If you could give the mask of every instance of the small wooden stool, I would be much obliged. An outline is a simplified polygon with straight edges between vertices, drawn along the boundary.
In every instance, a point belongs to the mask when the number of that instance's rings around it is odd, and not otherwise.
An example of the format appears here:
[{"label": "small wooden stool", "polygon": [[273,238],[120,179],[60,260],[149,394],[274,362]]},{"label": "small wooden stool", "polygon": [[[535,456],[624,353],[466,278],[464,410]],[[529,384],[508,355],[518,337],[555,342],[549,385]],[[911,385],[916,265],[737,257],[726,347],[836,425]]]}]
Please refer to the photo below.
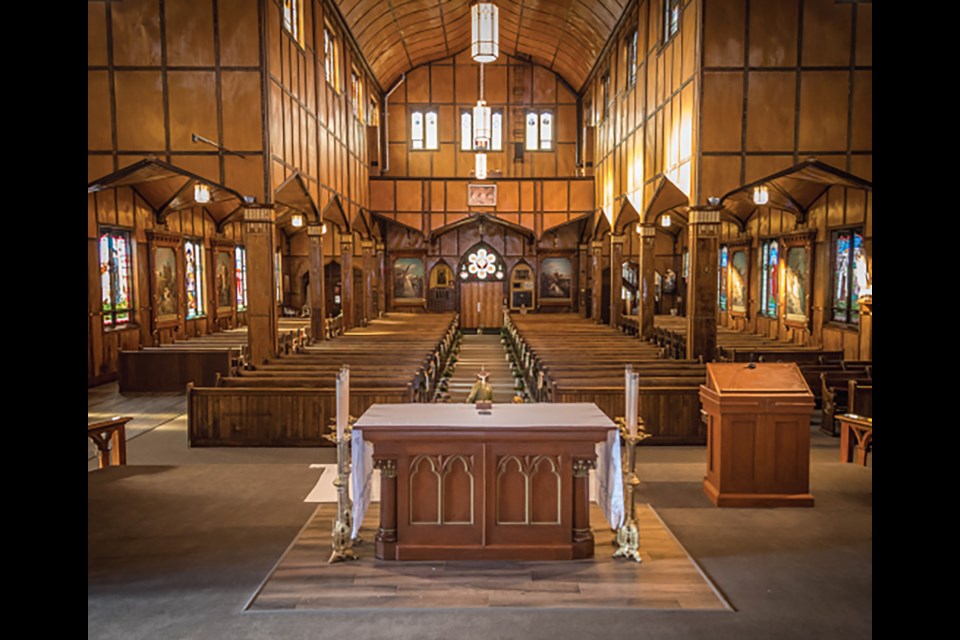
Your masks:
[{"label": "small wooden stool", "polygon": [[835,417],[840,426],[841,435],[840,452],[840,461],[844,463],[852,462],[862,466],[866,466],[867,456],[872,447],[872,418],[853,414],[841,414]]},{"label": "small wooden stool", "polygon": [[96,446],[98,450],[99,468],[102,469],[109,466],[126,465],[126,447],[125,426],[133,417],[116,417],[109,420],[88,425],[88,437]]}]

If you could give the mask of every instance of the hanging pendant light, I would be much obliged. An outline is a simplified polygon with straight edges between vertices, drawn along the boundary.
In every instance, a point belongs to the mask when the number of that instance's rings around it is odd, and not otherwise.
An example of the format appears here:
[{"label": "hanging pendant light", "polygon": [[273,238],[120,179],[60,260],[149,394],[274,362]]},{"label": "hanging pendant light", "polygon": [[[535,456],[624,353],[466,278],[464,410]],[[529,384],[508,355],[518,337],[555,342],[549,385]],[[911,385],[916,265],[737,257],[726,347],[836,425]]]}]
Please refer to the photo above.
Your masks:
[{"label": "hanging pendant light", "polygon": [[753,200],[755,204],[759,205],[763,205],[767,204],[769,200],[769,195],[767,186],[758,186],[754,188],[753,196]]},{"label": "hanging pendant light", "polygon": [[479,180],[484,180],[487,176],[487,158],[485,153],[477,153],[475,156],[475,178]]},{"label": "hanging pendant light", "polygon": [[294,214],[291,219],[291,223],[293,227],[298,228],[302,227],[304,223],[304,217],[299,214]]},{"label": "hanging pendant light", "polygon": [[474,148],[480,150],[486,150],[490,148],[492,127],[491,124],[491,108],[487,106],[485,101],[481,99],[473,108],[473,126]]},{"label": "hanging pendant light", "polygon": [[471,8],[472,38],[471,54],[474,61],[481,63],[488,63],[497,59],[499,54],[498,41],[498,7],[491,2],[477,2]]},{"label": "hanging pendant light", "polygon": [[672,222],[670,214],[667,213],[662,215],[660,219],[660,223],[662,227],[670,227]]},{"label": "hanging pendant light", "polygon": [[209,188],[206,184],[198,183],[194,185],[194,199],[196,203],[201,204],[208,203],[210,200],[210,193]]}]

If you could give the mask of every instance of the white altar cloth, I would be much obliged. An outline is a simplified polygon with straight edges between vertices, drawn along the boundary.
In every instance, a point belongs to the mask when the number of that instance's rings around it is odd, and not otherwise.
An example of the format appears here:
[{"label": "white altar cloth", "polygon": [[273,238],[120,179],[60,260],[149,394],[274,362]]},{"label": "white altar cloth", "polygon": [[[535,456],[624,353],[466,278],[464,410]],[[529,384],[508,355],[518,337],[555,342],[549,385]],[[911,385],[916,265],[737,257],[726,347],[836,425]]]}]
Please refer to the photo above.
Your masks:
[{"label": "white altar cloth", "polygon": [[598,503],[612,529],[621,527],[624,516],[624,501],[619,432],[614,424],[594,403],[558,403],[494,404],[489,415],[480,414],[471,404],[436,404],[410,403],[406,404],[374,404],[353,424],[351,446],[352,456],[351,491],[353,502],[353,527],[352,536],[356,537],[371,499],[371,481],[373,474],[373,445],[363,439],[363,426],[385,426],[439,428],[502,428],[542,430],[597,426],[609,427],[606,440],[596,444],[597,464],[596,474]]}]

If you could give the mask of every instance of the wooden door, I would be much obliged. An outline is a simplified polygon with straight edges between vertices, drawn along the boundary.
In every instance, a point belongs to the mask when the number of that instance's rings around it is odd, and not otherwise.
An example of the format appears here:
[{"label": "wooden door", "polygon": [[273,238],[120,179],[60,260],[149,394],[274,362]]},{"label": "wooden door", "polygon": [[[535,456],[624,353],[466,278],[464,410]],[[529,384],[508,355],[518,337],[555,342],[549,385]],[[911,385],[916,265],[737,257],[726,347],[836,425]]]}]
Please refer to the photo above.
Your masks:
[{"label": "wooden door", "polygon": [[461,325],[463,329],[499,329],[502,325],[501,308],[502,302],[503,286],[501,282],[470,282],[461,284],[460,295],[460,307]]}]

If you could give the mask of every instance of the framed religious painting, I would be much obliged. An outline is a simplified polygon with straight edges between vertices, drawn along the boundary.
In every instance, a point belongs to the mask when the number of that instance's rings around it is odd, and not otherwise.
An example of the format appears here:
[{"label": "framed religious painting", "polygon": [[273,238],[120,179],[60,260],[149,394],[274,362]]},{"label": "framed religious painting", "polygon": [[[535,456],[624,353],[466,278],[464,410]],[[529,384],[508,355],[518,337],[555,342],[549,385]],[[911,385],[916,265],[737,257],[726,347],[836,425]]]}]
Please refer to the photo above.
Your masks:
[{"label": "framed religious painting", "polygon": [[175,326],[179,324],[181,317],[181,303],[183,299],[181,270],[179,266],[180,256],[180,238],[170,234],[156,233],[149,236],[151,249],[152,271],[152,294],[154,306],[154,315],[156,326],[160,328]]},{"label": "framed religious painting", "polygon": [[424,301],[424,261],[419,257],[399,257],[394,260],[393,267],[393,299],[395,304],[402,305],[422,305]]},{"label": "framed religious painting", "polygon": [[497,203],[497,184],[467,184],[468,193],[467,202],[468,206],[494,207]]},{"label": "framed religious painting", "polygon": [[551,256],[542,258],[540,265],[539,284],[539,296],[542,305],[557,304],[570,304],[572,300],[573,279],[571,258],[566,256]]},{"label": "framed religious painting", "polygon": [[749,284],[749,260],[750,248],[748,243],[738,244],[731,243],[727,247],[728,254],[727,277],[727,309],[729,314],[734,317],[746,317],[748,312]]},{"label": "framed religious painting", "polygon": [[811,234],[785,236],[782,240],[784,256],[783,260],[784,270],[783,282],[784,292],[784,321],[787,326],[805,329],[809,327],[810,313],[811,283],[811,277],[813,238]]}]

